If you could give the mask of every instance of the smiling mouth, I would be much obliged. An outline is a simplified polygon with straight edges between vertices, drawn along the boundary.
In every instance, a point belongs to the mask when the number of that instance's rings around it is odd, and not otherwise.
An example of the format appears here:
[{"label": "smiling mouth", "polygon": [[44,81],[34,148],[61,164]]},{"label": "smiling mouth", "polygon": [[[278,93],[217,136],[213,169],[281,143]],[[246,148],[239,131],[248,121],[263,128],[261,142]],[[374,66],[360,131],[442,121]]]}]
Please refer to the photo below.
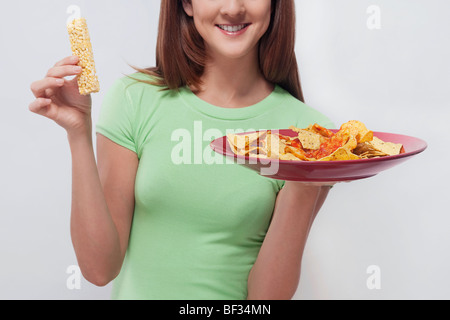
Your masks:
[{"label": "smiling mouth", "polygon": [[238,32],[244,29],[250,25],[250,23],[244,23],[246,24],[233,25],[229,25],[219,24],[215,25],[222,30],[226,31],[227,32]]}]

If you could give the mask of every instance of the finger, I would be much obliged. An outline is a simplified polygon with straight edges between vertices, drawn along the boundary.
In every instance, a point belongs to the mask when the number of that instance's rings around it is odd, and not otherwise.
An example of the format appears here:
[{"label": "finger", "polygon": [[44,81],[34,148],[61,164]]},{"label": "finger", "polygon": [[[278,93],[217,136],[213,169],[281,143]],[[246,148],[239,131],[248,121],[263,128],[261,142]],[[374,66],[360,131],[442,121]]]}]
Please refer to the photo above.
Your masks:
[{"label": "finger", "polygon": [[50,69],[47,74],[46,77],[62,78],[64,77],[77,75],[81,73],[82,69],[80,66],[70,65],[66,65],[62,66],[57,66]]},{"label": "finger", "polygon": [[54,66],[56,67],[66,65],[76,65],[79,61],[79,57],[72,55],[73,56],[69,56],[57,62]]},{"label": "finger", "polygon": [[65,81],[64,79],[48,77],[41,80],[36,81],[31,84],[30,88],[36,98],[46,97],[45,94],[46,89],[52,89],[60,87],[64,85]]},{"label": "finger", "polygon": [[55,94],[55,89],[47,88],[45,91],[44,97],[45,96],[47,98],[52,99],[52,98]]},{"label": "finger", "polygon": [[45,115],[45,114],[47,110],[46,109],[52,102],[52,100],[51,99],[43,98],[38,98],[31,103],[30,102],[29,109],[30,111],[38,114]]}]

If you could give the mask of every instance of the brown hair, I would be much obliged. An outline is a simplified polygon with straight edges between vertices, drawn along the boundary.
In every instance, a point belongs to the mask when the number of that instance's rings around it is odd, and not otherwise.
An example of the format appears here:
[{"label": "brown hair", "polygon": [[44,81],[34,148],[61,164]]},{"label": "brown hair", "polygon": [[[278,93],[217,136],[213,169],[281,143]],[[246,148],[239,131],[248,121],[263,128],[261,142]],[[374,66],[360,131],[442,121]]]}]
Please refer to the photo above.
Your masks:
[{"label": "brown hair", "polygon": [[[165,87],[169,89],[177,89],[186,85],[196,87],[200,84],[206,61],[206,54],[203,39],[197,31],[192,18],[186,14],[183,7],[182,0],[162,0],[161,5],[156,54],[156,67],[144,69],[133,67],[138,71],[155,77],[154,81],[149,83]],[[279,85],[295,97],[304,102],[295,52],[295,27],[296,21],[294,0],[272,0],[272,11],[271,22],[267,31],[260,40],[259,49],[259,62],[261,71],[268,81]]]}]

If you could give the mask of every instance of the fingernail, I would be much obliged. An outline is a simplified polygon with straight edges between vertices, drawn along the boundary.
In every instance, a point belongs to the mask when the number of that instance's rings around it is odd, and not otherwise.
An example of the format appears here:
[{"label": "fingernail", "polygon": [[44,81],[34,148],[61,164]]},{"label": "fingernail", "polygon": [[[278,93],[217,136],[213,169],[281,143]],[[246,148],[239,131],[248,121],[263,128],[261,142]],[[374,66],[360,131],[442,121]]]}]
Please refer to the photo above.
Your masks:
[{"label": "fingernail", "polygon": [[81,72],[82,71],[82,67],[78,66],[75,66],[74,68],[74,72],[77,73]]},{"label": "fingernail", "polygon": [[64,83],[64,79],[56,79],[56,84],[59,85],[63,85]]}]

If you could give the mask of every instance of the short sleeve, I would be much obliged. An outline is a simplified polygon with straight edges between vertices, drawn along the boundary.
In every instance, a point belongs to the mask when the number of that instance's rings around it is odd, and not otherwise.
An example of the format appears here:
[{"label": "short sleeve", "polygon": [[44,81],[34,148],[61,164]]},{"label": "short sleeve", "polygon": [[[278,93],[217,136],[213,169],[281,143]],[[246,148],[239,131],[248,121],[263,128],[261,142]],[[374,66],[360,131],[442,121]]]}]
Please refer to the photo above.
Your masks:
[{"label": "short sleeve", "polygon": [[117,79],[106,94],[102,104],[98,120],[96,126],[96,132],[101,134],[118,144],[136,153],[137,151],[134,134],[135,118],[135,112],[125,84],[121,79]]}]

